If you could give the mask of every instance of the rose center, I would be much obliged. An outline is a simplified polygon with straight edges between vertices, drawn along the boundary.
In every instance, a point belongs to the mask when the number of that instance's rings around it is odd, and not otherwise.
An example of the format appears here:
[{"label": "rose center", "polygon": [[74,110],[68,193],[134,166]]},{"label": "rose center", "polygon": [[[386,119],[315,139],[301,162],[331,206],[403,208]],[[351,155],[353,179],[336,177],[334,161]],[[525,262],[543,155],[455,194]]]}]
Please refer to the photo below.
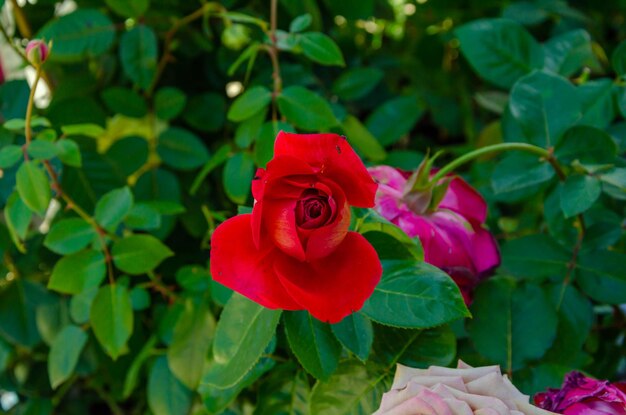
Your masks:
[{"label": "rose center", "polygon": [[316,190],[309,190],[304,193],[298,201],[296,207],[296,222],[299,227],[306,229],[310,229],[319,227],[325,225],[331,218],[334,210],[331,205],[332,201],[328,196],[321,194]]}]

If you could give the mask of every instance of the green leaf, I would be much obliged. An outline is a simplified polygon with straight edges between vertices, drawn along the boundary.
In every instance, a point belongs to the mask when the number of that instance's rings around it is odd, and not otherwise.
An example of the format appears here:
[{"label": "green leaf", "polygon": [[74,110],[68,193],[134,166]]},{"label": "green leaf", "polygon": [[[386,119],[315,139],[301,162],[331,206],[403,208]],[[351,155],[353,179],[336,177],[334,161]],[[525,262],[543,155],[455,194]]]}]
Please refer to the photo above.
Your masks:
[{"label": "green leaf", "polygon": [[77,62],[89,57],[96,57],[107,51],[112,45],[115,39],[115,26],[107,16],[94,9],[80,9],[49,22],[41,29],[36,38],[52,41],[54,46],[50,59],[65,62]]},{"label": "green leaf", "polygon": [[183,289],[192,292],[197,292],[201,293],[205,292],[209,289],[211,278],[209,272],[204,267],[197,265],[185,265],[176,272],[176,281]]},{"label": "green leaf", "polygon": [[177,117],[184,109],[187,101],[187,97],[180,89],[172,87],[165,87],[160,89],[156,92],[154,100],[155,113],[159,119],[166,120],[171,120]]},{"label": "green leaf", "polygon": [[586,126],[575,126],[566,131],[566,132],[556,148],[555,154],[559,162],[569,164],[577,160],[582,164],[609,164],[614,163],[617,156],[617,146],[611,137],[605,132],[597,128]]},{"label": "green leaf", "polygon": [[336,125],[337,121],[328,102],[316,94],[301,86],[288,86],[278,97],[278,104],[281,114],[286,117],[287,121],[300,128],[311,131],[317,131],[324,130]]},{"label": "green leaf", "polygon": [[267,309],[238,294],[234,294],[230,299],[223,310],[217,325],[213,346],[214,363],[203,378],[203,382],[221,388],[228,388],[233,386],[245,376],[259,359],[275,334],[281,311]]},{"label": "green leaf", "polygon": [[133,82],[136,85],[143,89],[147,89],[151,84],[156,74],[157,62],[157,39],[155,33],[150,27],[140,24],[122,35],[119,49],[120,59],[124,72]]},{"label": "green leaf", "polygon": [[519,141],[523,140],[533,144],[545,147],[556,145],[565,131],[577,122],[582,116],[582,103],[575,87],[566,79],[557,75],[542,71],[536,71],[520,79],[511,90],[509,105],[511,115],[524,137],[508,137],[505,133],[505,140],[510,141]]},{"label": "green leaf", "polygon": [[226,117],[226,101],[223,96],[212,92],[198,95],[191,98],[188,102],[183,113],[184,120],[191,126],[199,131],[208,132],[218,131],[224,124]]},{"label": "green leaf", "polygon": [[345,62],[341,51],[335,42],[325,34],[316,32],[308,32],[300,35],[298,39],[298,43],[302,50],[305,56],[311,60],[323,65],[333,66],[345,66]]},{"label": "green leaf", "polygon": [[290,125],[279,121],[275,122],[270,121],[263,124],[258,134],[254,150],[254,157],[257,165],[264,168],[266,165],[273,157],[274,146],[277,135],[281,130],[285,132],[296,133],[295,129]]},{"label": "green leaf", "polygon": [[174,329],[172,342],[169,347],[167,353],[168,362],[170,369],[180,381],[192,390],[196,389],[202,376],[205,361],[209,351],[215,327],[215,322],[208,308],[207,302],[203,300],[196,302],[190,298],[185,301],[185,309],[179,317]]},{"label": "green leaf", "polygon": [[99,225],[110,231],[115,231],[117,227],[131,211],[133,204],[133,195],[128,187],[126,186],[121,188],[112,190],[103,196],[98,202],[95,208],[94,218]]},{"label": "green leaf", "polygon": [[373,376],[367,372],[363,364],[355,360],[342,361],[338,367],[336,373],[326,381],[318,381],[312,391],[310,399],[310,413],[317,415],[371,414],[378,410],[383,393],[388,389],[388,381],[384,375]]},{"label": "green leaf", "polygon": [[156,415],[174,415],[187,414],[191,408],[192,404],[192,392],[183,385],[173,374],[169,369],[167,360],[165,355],[157,358],[150,371],[148,382],[147,395],[148,405],[151,411]]},{"label": "green leaf", "polygon": [[611,251],[597,251],[581,254],[578,265],[578,274],[577,281],[583,292],[593,299],[601,303],[618,304],[626,302],[626,269],[624,265],[626,262],[626,255],[622,253]]},{"label": "green leaf", "polygon": [[373,294],[365,303],[361,312],[373,320],[382,324],[407,328],[431,328],[461,318],[470,316],[457,286],[449,276],[437,268],[423,262],[400,260],[383,260],[383,275]]},{"label": "green leaf", "polygon": [[245,91],[243,94],[236,98],[229,110],[227,116],[229,120],[236,122],[241,122],[253,116],[267,107],[271,101],[272,97],[271,91],[262,86],[255,86]]},{"label": "green leaf", "polygon": [[502,16],[508,19],[512,19],[529,26],[539,24],[547,20],[550,16],[545,8],[540,4],[536,4],[532,2],[524,1],[510,3],[502,12]]},{"label": "green leaf", "polygon": [[626,74],[626,41],[622,41],[614,51],[611,57],[611,62],[613,67],[615,71],[618,75],[623,76]]},{"label": "green leaf", "polygon": [[85,136],[93,138],[97,138],[96,139],[105,134],[105,130],[100,126],[96,124],[91,124],[87,123],[85,124],[79,124],[65,125],[61,127],[63,134],[67,136]]},{"label": "green leaf", "polygon": [[157,208],[147,203],[136,203],[133,207],[124,221],[125,224],[128,228],[138,230],[151,230],[158,229],[161,225],[162,221],[161,218],[161,214]]},{"label": "green leaf", "polygon": [[55,264],[48,285],[48,289],[68,294],[78,294],[86,290],[99,286],[105,278],[106,270],[105,258],[102,252],[90,250],[86,250],[77,253],[65,256]]},{"label": "green leaf", "polygon": [[39,343],[41,339],[36,323],[36,309],[46,298],[47,293],[43,287],[30,281],[20,278],[11,282],[0,290],[0,334],[2,338],[12,343],[16,343],[31,348]]},{"label": "green leaf", "polygon": [[312,22],[312,18],[311,14],[308,13],[298,16],[290,23],[289,30],[290,32],[295,33],[300,32],[306,29],[310,26]]},{"label": "green leaf", "polygon": [[76,167],[82,167],[82,158],[79,147],[76,142],[70,139],[63,139],[56,142],[57,150],[57,155],[61,162],[69,166]]},{"label": "green leaf", "polygon": [[174,168],[182,170],[191,170],[200,167],[209,160],[209,154],[203,142],[194,134],[184,129],[176,127],[171,127],[160,134],[158,142],[157,151],[164,163]]},{"label": "green leaf", "polygon": [[241,123],[240,123],[235,132],[235,144],[242,149],[247,149],[254,141],[258,140],[259,133],[267,117],[268,108],[266,107]]},{"label": "green leaf", "polygon": [[363,67],[359,68],[354,68],[344,72],[339,76],[333,84],[332,90],[334,94],[338,95],[341,99],[349,101],[365,97],[376,87],[383,78],[384,74],[382,70],[374,67]]},{"label": "green leaf", "polygon": [[626,168],[614,168],[610,170],[599,175],[600,180],[613,186],[620,188],[622,191],[626,191]]},{"label": "green leaf", "polygon": [[535,234],[508,241],[502,247],[502,266],[504,270],[519,278],[528,279],[539,279],[547,277],[564,275],[570,260],[570,253],[566,250],[553,239],[547,235],[541,234]]},{"label": "green leaf", "polygon": [[393,98],[380,105],[368,116],[365,126],[378,140],[381,145],[386,146],[396,143],[403,136],[410,132],[421,117],[424,111],[424,107],[417,97],[413,96],[404,96]]},{"label": "green leaf", "polygon": [[120,285],[107,285],[100,288],[91,306],[90,317],[92,328],[96,337],[107,354],[115,361],[126,349],[126,344],[132,333],[133,329],[133,313],[131,300],[127,288]]},{"label": "green leaf", "polygon": [[6,169],[10,168],[20,161],[23,157],[22,147],[15,145],[11,145],[3,146],[0,150],[0,169]]},{"label": "green leaf", "polygon": [[18,194],[14,192],[8,199],[4,211],[5,221],[11,237],[13,241],[20,251],[24,253],[26,251],[22,241],[26,239],[27,234],[32,218],[32,213],[26,206]]},{"label": "green leaf", "polygon": [[65,255],[75,253],[86,247],[96,236],[96,232],[92,226],[82,219],[78,218],[71,218],[62,220],[54,224],[47,235],[44,241],[44,245],[52,251],[61,255]]},{"label": "green leaf", "polygon": [[73,325],[68,325],[56,336],[51,346],[48,361],[48,373],[51,387],[55,389],[72,375],[78,362],[81,353],[87,341],[88,337],[86,333],[78,327]]},{"label": "green leaf", "polygon": [[556,336],[557,322],[557,314],[546,294],[539,286],[528,284],[516,287],[514,281],[502,278],[493,278],[484,282],[478,287],[471,309],[474,318],[469,321],[468,329],[471,340],[481,355],[502,366],[507,371],[519,369],[531,360],[540,359],[552,344]]},{"label": "green leaf", "polygon": [[[127,88],[117,87],[111,87],[102,92],[101,97],[108,109],[115,113],[117,113],[135,118],[140,118],[146,116],[148,109],[145,99],[136,91]],[[158,92],[155,101],[155,112],[158,102]]]},{"label": "green leaf", "polygon": [[106,4],[116,13],[124,17],[131,18],[135,18],[141,16],[148,10],[149,4],[149,0],[106,0]]},{"label": "green leaf", "polygon": [[357,223],[354,229],[362,234],[373,245],[381,259],[411,259],[419,261],[423,261],[424,256],[422,248],[418,238],[411,238],[401,229],[390,222],[373,209],[354,209]]},{"label": "green leaf", "polygon": [[455,34],[459,37],[461,51],[477,74],[486,80],[507,90],[521,77],[527,74],[533,69],[542,67],[544,58],[542,48],[528,32],[518,23],[511,20],[499,19],[479,19],[466,24],[456,29]]},{"label": "green leaf", "polygon": [[3,127],[3,128],[7,130],[18,131],[23,131],[25,128],[25,124],[26,126],[25,120],[22,118],[16,118],[14,119],[10,119],[4,122]]},{"label": "green leaf", "polygon": [[350,143],[366,158],[370,160],[379,162],[385,159],[387,155],[384,149],[376,139],[358,119],[352,115],[348,115],[343,122],[342,126]]},{"label": "green leaf", "polygon": [[228,197],[235,203],[241,205],[245,203],[250,192],[251,184],[255,170],[254,161],[249,153],[240,152],[234,155],[227,160],[224,170],[223,177],[223,181],[224,189]]},{"label": "green leaf", "polygon": [[98,287],[93,287],[71,297],[70,304],[70,315],[73,321],[78,324],[84,324],[89,322],[91,306],[98,292]]},{"label": "green leaf", "polygon": [[371,349],[374,338],[373,327],[371,321],[359,313],[352,313],[346,317],[339,323],[331,325],[332,332],[337,338],[341,344],[363,362],[367,360]]},{"label": "green leaf", "polygon": [[132,275],[142,274],[150,271],[157,267],[163,260],[173,255],[173,252],[164,244],[152,235],[142,234],[140,235],[133,235],[119,240],[115,242],[111,250],[113,261],[116,267],[125,272]]},{"label": "green leaf", "polygon": [[134,311],[140,311],[148,309],[150,307],[151,301],[150,295],[148,291],[144,288],[140,286],[136,286],[132,288],[129,294],[131,299],[132,307]]},{"label": "green leaf", "polygon": [[333,334],[329,324],[324,323],[314,318],[306,311],[294,311],[285,313],[284,318],[285,328],[288,342],[291,349],[305,370],[318,379],[327,381],[337,368],[341,354],[342,347]]},{"label": "green leaf", "polygon": [[599,197],[602,191],[602,186],[600,180],[596,177],[585,175],[571,175],[561,184],[560,195],[561,208],[566,218],[572,217],[589,209]]},{"label": "green leaf", "polygon": [[544,46],[545,60],[545,68],[566,77],[572,76],[579,71],[586,65],[596,64],[597,61],[593,53],[592,48],[591,38],[588,32],[582,29],[579,29],[567,32],[549,39]]},{"label": "green leaf", "polygon": [[[617,114],[614,107],[614,95],[615,87],[612,80],[604,78],[602,79],[592,80],[585,83],[577,88],[578,93],[582,104],[583,116],[579,123],[581,125],[587,125],[603,129],[609,126]],[[621,99],[618,97],[618,105],[621,105]]]},{"label": "green leaf", "polygon": [[522,199],[537,192],[541,189],[541,185],[551,180],[555,175],[554,169],[547,163],[541,160],[538,156],[520,153],[515,153],[506,156],[497,164],[491,176],[491,184],[496,195],[500,199],[506,198],[507,201],[514,201]]},{"label": "green leaf", "polygon": [[31,211],[40,215],[44,214],[51,200],[51,191],[48,179],[40,166],[30,160],[22,164],[19,168],[16,175],[16,188],[22,200]]},{"label": "green leaf", "polygon": [[453,361],[456,355],[456,338],[451,328],[447,324],[436,328],[427,330],[411,330],[379,325],[374,328],[377,341],[374,348],[373,358],[388,366],[398,363],[411,367],[426,368],[432,365],[447,366]]},{"label": "green leaf", "polygon": [[56,156],[58,152],[57,146],[52,142],[44,140],[33,140],[27,148],[27,152],[33,159],[38,160],[47,160],[52,158]]}]

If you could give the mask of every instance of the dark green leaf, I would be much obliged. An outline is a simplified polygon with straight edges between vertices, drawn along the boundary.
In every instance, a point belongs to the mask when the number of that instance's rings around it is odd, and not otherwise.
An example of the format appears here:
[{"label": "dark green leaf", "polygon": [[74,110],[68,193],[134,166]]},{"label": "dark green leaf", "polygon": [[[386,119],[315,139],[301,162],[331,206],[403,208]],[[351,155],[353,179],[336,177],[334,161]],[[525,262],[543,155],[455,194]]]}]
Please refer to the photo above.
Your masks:
[{"label": "dark green leaf", "polygon": [[229,120],[236,122],[241,122],[253,116],[267,107],[272,98],[272,93],[266,88],[262,86],[256,86],[247,90],[234,101],[227,114]]},{"label": "dark green leaf", "polygon": [[300,35],[298,42],[305,56],[315,62],[325,65],[345,66],[344,59],[340,49],[332,39],[323,33],[313,32],[308,32]]},{"label": "dark green leaf", "polygon": [[70,315],[73,321],[78,324],[83,324],[88,322],[90,317],[90,312],[93,301],[98,292],[98,287],[93,287],[73,296],[70,301]]},{"label": "dark green leaf", "polygon": [[212,92],[203,94],[192,97],[188,102],[183,113],[183,118],[189,125],[198,130],[205,132],[211,132],[219,130],[224,124],[226,117],[226,101],[223,96]]},{"label": "dark green leaf", "polygon": [[102,252],[90,250],[86,250],[74,254],[68,255],[59,260],[54,267],[48,285],[48,289],[68,294],[78,294],[86,290],[99,286],[105,277],[106,271],[105,257]]},{"label": "dark green leaf", "polygon": [[206,163],[209,158],[209,154],[203,142],[194,134],[184,129],[176,127],[171,127],[160,134],[157,149],[159,155],[168,166],[183,170],[192,170]]},{"label": "dark green leaf", "polygon": [[176,415],[187,414],[191,408],[192,402],[192,392],[183,385],[173,374],[169,369],[167,360],[165,355],[157,358],[150,371],[148,382],[147,395],[148,404],[154,415]]},{"label": "dark green leaf", "polygon": [[22,164],[19,168],[16,175],[16,184],[17,190],[22,200],[31,211],[40,215],[44,214],[50,202],[51,196],[51,191],[48,179],[40,166],[34,162],[30,161]]},{"label": "dark green leaf", "polygon": [[164,244],[152,235],[142,234],[125,237],[115,242],[111,250],[113,262],[117,268],[129,274],[134,275],[145,273],[151,271],[155,268],[165,259],[173,255],[173,252]]},{"label": "dark green leaf", "polygon": [[619,45],[614,51],[611,57],[611,62],[613,67],[615,71],[618,75],[622,76],[626,74],[626,41],[622,41]]},{"label": "dark green leaf", "polygon": [[243,378],[259,359],[274,335],[282,311],[267,309],[238,294],[234,294],[227,303],[218,322],[213,343],[213,349],[214,363],[204,377],[203,382],[221,388],[228,388],[233,386]]},{"label": "dark green leaf", "polygon": [[474,317],[469,323],[468,329],[470,338],[481,355],[500,365],[506,370],[517,370],[529,361],[541,358],[552,344],[556,336],[557,322],[557,314],[546,294],[539,286],[527,284],[516,287],[514,281],[502,278],[495,278],[486,281],[478,287],[471,310]]},{"label": "dark green leaf", "polygon": [[586,30],[578,29],[551,38],[544,46],[545,60],[545,68],[566,77],[573,75],[587,65],[595,63],[596,59],[592,51],[591,37]]},{"label": "dark green leaf", "polygon": [[58,149],[53,142],[38,139],[31,142],[27,149],[27,153],[34,159],[39,160],[47,160],[52,158],[56,156],[58,152]]},{"label": "dark green leaf", "polygon": [[614,162],[617,155],[617,148],[612,138],[605,132],[596,128],[587,126],[575,126],[566,131],[566,132],[556,148],[555,154],[560,163],[570,164],[576,160],[582,164],[609,164]]},{"label": "dark green leaf", "polygon": [[565,274],[570,258],[570,253],[568,252],[548,235],[536,234],[508,241],[502,247],[502,251],[503,269],[517,277],[525,279],[539,279],[552,276],[560,276]]},{"label": "dark green leaf", "polygon": [[373,329],[371,321],[359,313],[353,313],[344,318],[341,322],[331,325],[332,332],[344,347],[354,354],[358,358],[362,361],[366,361],[369,355],[372,345],[374,337]]},{"label": "dark green leaf", "polygon": [[524,141],[544,147],[552,146],[558,143],[564,132],[582,117],[582,103],[575,87],[566,79],[557,75],[541,71],[536,71],[519,80],[511,91],[509,106],[511,114],[523,136],[513,137],[505,137],[507,141]]},{"label": "dark green leaf", "polygon": [[496,166],[491,177],[491,184],[497,197],[504,197],[512,201],[521,199],[535,193],[541,189],[541,185],[551,180],[555,175],[554,169],[550,165],[539,158],[538,156],[520,153],[514,153],[503,158]]},{"label": "dark green leaf", "polygon": [[124,222],[128,228],[139,230],[151,230],[158,229],[161,225],[161,215],[158,209],[147,203],[135,203]]},{"label": "dark green leaf", "polygon": [[23,152],[21,147],[16,145],[8,145],[0,149],[0,169],[6,169],[10,168],[23,158]]},{"label": "dark green leaf", "polygon": [[365,125],[370,132],[377,138],[381,145],[385,146],[396,143],[401,137],[409,133],[413,128],[424,112],[424,107],[416,96],[407,96],[394,98],[378,106],[368,117]]},{"label": "dark green leaf", "polygon": [[348,115],[343,122],[342,126],[349,141],[355,148],[358,151],[363,154],[364,157],[370,160],[379,162],[385,159],[387,155],[384,149],[376,139],[358,119],[352,115]]},{"label": "dark green leaf", "polygon": [[337,368],[342,348],[332,332],[329,324],[324,323],[314,318],[306,311],[294,311],[285,313],[284,321],[287,338],[291,349],[304,368],[308,372],[316,378],[322,380],[328,380]]},{"label": "dark green leaf", "polygon": [[452,279],[442,271],[426,263],[413,261],[388,260],[383,262],[383,275],[373,294],[365,303],[361,312],[375,321],[387,325],[409,328],[425,328],[434,327],[469,315],[458,288]]},{"label": "dark green leaf", "polygon": [[137,92],[128,88],[116,87],[111,87],[102,92],[101,97],[108,109],[115,113],[123,114],[124,115],[135,118],[140,118],[146,115],[148,110],[145,99]]},{"label": "dark green leaf", "polygon": [[12,343],[16,343],[28,347],[32,347],[39,343],[41,339],[36,323],[36,309],[46,298],[47,293],[43,287],[30,281],[22,279],[17,279],[1,289],[0,290],[0,334],[2,338]]},{"label": "dark green leaf", "polygon": [[172,342],[167,352],[168,363],[171,370],[180,381],[192,390],[196,389],[202,376],[204,364],[209,351],[215,327],[215,322],[209,310],[205,301],[196,302],[192,299],[186,299],[185,304],[185,309],[179,317],[174,329]]},{"label": "dark green leaf", "polygon": [[265,122],[258,133],[257,140],[254,149],[254,157],[257,165],[264,168],[266,165],[273,157],[274,145],[277,135],[281,130],[285,132],[295,133],[297,131],[290,125],[279,121],[277,122]]},{"label": "dark green leaf", "polygon": [[147,11],[149,4],[149,0],[106,0],[106,4],[116,13],[124,17],[133,18],[141,16]]},{"label": "dark green leaf", "polygon": [[133,310],[138,311],[144,310],[149,308],[151,303],[150,293],[144,288],[140,286],[135,286],[130,292],[130,296]]},{"label": "dark green leaf", "polygon": [[171,120],[177,117],[184,109],[187,99],[185,94],[180,89],[172,87],[166,87],[158,90],[155,95],[155,112],[158,118],[165,120]]},{"label": "dark green leaf", "polygon": [[82,219],[78,218],[71,218],[62,220],[54,224],[44,240],[44,245],[51,250],[59,254],[64,255],[75,253],[86,247],[96,236],[96,232],[93,227]]},{"label": "dark green leaf", "polygon": [[68,325],[57,335],[50,349],[50,353],[48,359],[48,373],[51,387],[55,389],[72,375],[78,362],[79,357],[87,341],[88,337],[86,333],[78,327],[73,325]]},{"label": "dark green leaf", "polygon": [[[608,127],[615,117],[616,113],[614,106],[614,93],[615,87],[613,83],[610,79],[599,79],[592,80],[578,87],[577,89],[582,105],[583,116],[578,124],[591,126],[603,129]],[[618,98],[618,104],[621,102]]]},{"label": "dark green leaf", "polygon": [[455,33],[460,40],[462,52],[478,75],[497,86],[508,89],[520,78],[536,68],[541,68],[543,64],[543,51],[541,47],[529,33],[519,23],[505,19],[479,19],[466,24],[456,29]]},{"label": "dark green leaf", "polygon": [[589,209],[599,197],[602,191],[601,181],[596,177],[585,175],[573,175],[568,177],[561,186],[560,195],[561,208],[566,218],[572,217]]},{"label": "dark green leaf", "polygon": [[92,328],[96,337],[107,354],[114,360],[126,351],[126,344],[132,333],[133,329],[133,313],[131,300],[127,288],[119,285],[107,285],[99,289],[99,290],[91,306],[90,317]]},{"label": "dark green leaf", "polygon": [[15,244],[21,252],[25,252],[25,248],[23,245],[22,241],[26,239],[27,234],[32,218],[32,213],[26,206],[18,194],[14,192],[8,199],[4,211],[5,221],[11,237]]},{"label": "dark green leaf", "polygon": [[210,275],[206,269],[198,265],[185,265],[176,272],[176,282],[184,289],[191,292],[203,292],[208,291],[211,279]]},{"label": "dark green leaf", "polygon": [[251,184],[255,169],[254,162],[250,154],[241,152],[234,155],[226,161],[223,176],[223,183],[225,192],[232,201],[240,205],[244,204],[250,192]]},{"label": "dark green leaf", "polygon": [[374,89],[383,78],[384,72],[378,68],[370,67],[363,67],[348,70],[338,77],[334,83],[332,89],[333,93],[337,95],[342,99],[349,101],[358,99],[366,96]]},{"label": "dark green leaf", "polygon": [[301,86],[291,86],[284,89],[278,98],[278,105],[281,113],[289,122],[302,129],[316,131],[324,130],[336,125],[337,121],[327,101],[326,101],[318,95]]},{"label": "dark green leaf", "polygon": [[157,39],[155,33],[150,27],[141,24],[122,35],[119,50],[121,64],[125,74],[138,86],[143,89],[147,89],[151,84],[156,74],[157,62]]},{"label": "dark green leaf", "polygon": [[300,32],[306,29],[311,25],[312,19],[311,14],[307,13],[297,17],[291,22],[289,27],[289,31],[293,33]]},{"label": "dark green leaf", "polygon": [[577,280],[583,292],[595,300],[602,303],[617,304],[626,302],[626,269],[623,264],[626,264],[626,256],[622,253],[610,251],[596,251],[582,254],[579,259]]},{"label": "dark green leaf", "polygon": [[126,186],[121,188],[113,190],[104,195],[98,202],[95,209],[94,217],[97,223],[104,228],[110,231],[115,231],[117,227],[129,213],[133,205],[133,196],[130,189]]}]

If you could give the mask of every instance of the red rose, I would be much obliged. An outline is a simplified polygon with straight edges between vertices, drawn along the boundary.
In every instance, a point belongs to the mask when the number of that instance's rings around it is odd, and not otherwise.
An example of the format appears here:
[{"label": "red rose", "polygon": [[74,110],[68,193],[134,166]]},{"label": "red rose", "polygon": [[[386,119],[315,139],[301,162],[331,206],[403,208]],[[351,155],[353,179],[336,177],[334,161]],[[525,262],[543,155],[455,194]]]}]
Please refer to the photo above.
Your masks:
[{"label": "red rose", "polygon": [[215,280],[268,308],[292,310],[307,310],[319,320],[335,323],[360,308],[373,291],[383,271],[376,252],[361,234],[348,231],[350,220],[350,206],[373,207],[377,187],[362,162],[344,138],[334,134],[318,134],[302,135],[280,132],[275,143],[274,158],[267,164],[267,168],[258,170],[252,184],[252,191],[255,201],[252,214],[239,215],[226,221],[217,228],[212,237],[211,260],[211,272]]}]

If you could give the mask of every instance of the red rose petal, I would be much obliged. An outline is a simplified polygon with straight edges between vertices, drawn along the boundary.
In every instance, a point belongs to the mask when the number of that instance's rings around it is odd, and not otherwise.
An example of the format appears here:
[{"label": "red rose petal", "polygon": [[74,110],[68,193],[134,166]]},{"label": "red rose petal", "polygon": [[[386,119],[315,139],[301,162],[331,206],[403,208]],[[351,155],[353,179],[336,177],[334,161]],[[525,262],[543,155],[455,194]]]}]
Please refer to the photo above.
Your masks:
[{"label": "red rose petal", "polygon": [[373,180],[359,157],[350,146],[345,138],[335,134],[298,134],[286,133],[281,131],[276,138],[274,153],[275,157],[284,156],[291,156],[304,161],[319,169],[320,173],[335,182],[343,189],[350,204],[359,207],[373,207],[377,185]]},{"label": "red rose petal", "polygon": [[337,212],[337,216],[334,222],[330,224],[313,230],[309,235],[305,251],[307,260],[312,260],[324,257],[332,253],[342,242],[347,234],[350,223],[350,207],[344,202],[343,208]]},{"label": "red rose petal", "polygon": [[466,218],[474,221],[478,223],[484,223],[487,216],[487,207],[486,203],[482,197],[477,191],[461,178],[457,177],[452,180],[446,193],[438,207],[440,209],[448,209],[458,213]]},{"label": "red rose petal", "polygon": [[261,232],[267,232],[273,240],[274,244],[284,252],[300,260],[305,260],[305,255],[304,248],[298,234],[296,220],[295,210],[297,203],[297,199],[267,199],[263,201],[263,220],[265,225]]},{"label": "red rose petal", "polygon": [[213,234],[211,242],[211,253],[210,270],[214,280],[234,290],[256,302],[268,308],[277,309],[297,310],[302,308],[288,293],[283,286],[274,271],[273,264],[280,253],[275,247],[268,245],[258,251],[252,239],[251,214],[246,214],[234,217],[222,223]]},{"label": "red rose petal", "polygon": [[319,320],[331,323],[335,323],[340,321],[349,314],[362,308],[363,304],[372,293],[382,274],[382,268],[376,252],[363,236],[354,232],[349,232],[336,250],[326,257],[316,260],[305,262],[298,261],[291,257],[283,255],[276,258],[275,269],[283,285],[292,298]]}]

